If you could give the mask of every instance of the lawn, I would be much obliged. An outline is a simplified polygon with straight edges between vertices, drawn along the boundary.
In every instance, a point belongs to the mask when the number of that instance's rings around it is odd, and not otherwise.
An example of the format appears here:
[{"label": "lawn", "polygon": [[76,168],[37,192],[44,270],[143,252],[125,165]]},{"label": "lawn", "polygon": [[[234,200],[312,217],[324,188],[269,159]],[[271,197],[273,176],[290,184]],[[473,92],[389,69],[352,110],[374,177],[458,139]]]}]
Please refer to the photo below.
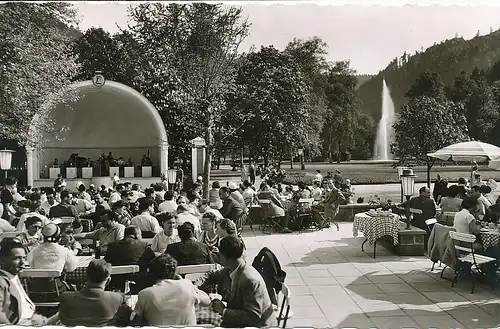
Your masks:
[{"label": "lawn", "polygon": [[[338,164],[320,163],[305,163],[306,169],[302,172],[298,163],[294,163],[294,169],[290,169],[290,163],[282,165],[291,183],[302,180],[308,183],[316,173],[316,170],[320,170],[323,175],[336,169],[340,170],[343,177],[350,179],[353,185],[364,184],[372,184],[399,183],[399,179],[397,174],[397,170],[392,168],[392,165],[387,163],[372,163],[351,161]],[[434,180],[439,172],[443,178],[451,182],[455,182],[461,177],[470,178],[470,167],[461,165],[448,165],[444,167],[438,166],[433,167],[431,171],[431,179]],[[483,181],[492,178],[496,180],[500,180],[500,171],[494,171],[485,166],[480,166],[479,172],[481,173]],[[213,177],[220,177],[239,176],[239,172],[231,171],[229,166],[224,166],[219,170],[212,170]],[[412,168],[417,177],[416,182],[421,183],[425,183],[427,178],[426,169],[424,166],[417,166]]]}]

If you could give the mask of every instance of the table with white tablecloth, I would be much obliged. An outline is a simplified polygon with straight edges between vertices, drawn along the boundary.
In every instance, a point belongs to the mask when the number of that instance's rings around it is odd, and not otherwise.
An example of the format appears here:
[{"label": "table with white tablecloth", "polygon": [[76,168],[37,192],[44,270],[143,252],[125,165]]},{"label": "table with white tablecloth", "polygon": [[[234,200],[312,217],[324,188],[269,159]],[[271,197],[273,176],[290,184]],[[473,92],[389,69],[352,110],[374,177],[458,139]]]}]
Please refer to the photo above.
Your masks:
[{"label": "table with white tablecloth", "polygon": [[377,240],[385,236],[390,236],[393,240],[393,244],[397,246],[401,221],[399,220],[399,216],[394,214],[390,214],[383,216],[372,216],[365,213],[359,213],[354,216],[353,227],[353,236],[358,237],[358,232],[362,232],[365,238],[365,240],[362,245],[362,251],[364,251],[364,244],[367,242],[374,247],[374,257],[375,259],[376,245]]}]

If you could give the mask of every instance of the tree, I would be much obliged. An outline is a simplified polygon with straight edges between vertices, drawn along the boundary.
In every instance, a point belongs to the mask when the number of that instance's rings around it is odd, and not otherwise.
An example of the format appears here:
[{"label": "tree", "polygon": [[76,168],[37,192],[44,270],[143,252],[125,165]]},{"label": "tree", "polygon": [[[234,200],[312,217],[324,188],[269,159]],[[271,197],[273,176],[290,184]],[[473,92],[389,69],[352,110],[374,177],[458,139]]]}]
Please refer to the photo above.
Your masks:
[{"label": "tree", "polygon": [[[148,69],[144,72],[157,72],[148,75],[150,80],[142,80],[158,91],[163,90],[164,95],[162,107],[167,109],[166,104],[174,102],[183,104],[183,119],[195,123],[195,130],[203,132],[206,145],[206,157],[204,165],[203,194],[207,197],[212,155],[215,148],[214,131],[223,116],[229,115],[226,111],[225,96],[234,89],[237,67],[238,49],[244,39],[248,34],[249,24],[242,16],[241,8],[227,7],[202,3],[184,4],[171,4],[167,5],[156,3],[154,4],[142,4],[130,10],[129,14],[134,24],[131,26],[132,34],[142,49],[143,53],[142,65]],[[157,75],[168,82],[165,86],[154,80]]]},{"label": "tree", "polygon": [[[57,135],[59,127],[54,127],[54,123],[48,119],[51,110],[56,104],[68,103],[76,99],[76,95],[69,89],[71,79],[76,73],[78,68],[75,59],[70,55],[71,29],[69,25],[75,23],[76,12],[71,4],[53,2],[49,3],[31,3],[11,2],[0,5],[0,83],[2,87],[0,91],[0,138],[17,141],[20,145],[29,144],[37,146],[43,145],[42,132],[53,134]],[[36,132],[28,130],[36,113],[39,119],[34,122]]]},{"label": "tree", "polygon": [[241,122],[242,128],[239,133],[243,140],[244,144],[248,145],[251,150],[264,158],[267,166],[270,153],[276,157],[279,166],[283,158],[302,146],[307,136],[310,109],[308,99],[310,91],[298,67],[291,56],[272,47],[262,47],[258,52],[247,54],[244,66],[240,68],[237,80],[237,91],[228,100],[229,107],[234,109],[233,113],[240,112],[239,118],[245,118],[246,122]]},{"label": "tree", "polygon": [[444,85],[438,73],[429,71],[425,71],[419,75],[414,83],[410,87],[408,91],[405,96],[408,98],[413,98],[423,96],[432,97],[438,99],[445,99],[445,92]]},{"label": "tree", "polygon": [[436,159],[427,156],[427,155],[451,144],[470,140],[469,139],[466,120],[463,114],[463,109],[461,105],[457,105],[452,102],[444,100],[437,100],[434,98],[422,96],[412,99],[402,107],[398,119],[394,125],[395,133],[395,142],[392,146],[392,152],[400,159],[400,163],[415,161],[423,163],[427,166],[427,184],[430,188],[430,171]]},{"label": "tree", "polygon": [[337,62],[334,66],[330,68],[327,74],[327,79],[325,91],[327,111],[322,133],[323,143],[323,149],[328,155],[331,162],[334,157],[340,162],[342,152],[345,152],[351,146],[353,139],[357,123],[355,121],[357,108],[359,107],[357,95],[357,78],[354,71],[349,66],[349,62]]},{"label": "tree", "polygon": [[126,62],[126,54],[122,50],[118,37],[114,39],[109,32],[105,31],[101,28],[90,28],[78,39],[73,43],[73,52],[81,66],[78,75],[74,78],[79,81],[86,80],[93,76],[96,71],[101,71],[106,79],[123,83],[129,85],[132,79],[125,74],[126,70],[128,66]]}]

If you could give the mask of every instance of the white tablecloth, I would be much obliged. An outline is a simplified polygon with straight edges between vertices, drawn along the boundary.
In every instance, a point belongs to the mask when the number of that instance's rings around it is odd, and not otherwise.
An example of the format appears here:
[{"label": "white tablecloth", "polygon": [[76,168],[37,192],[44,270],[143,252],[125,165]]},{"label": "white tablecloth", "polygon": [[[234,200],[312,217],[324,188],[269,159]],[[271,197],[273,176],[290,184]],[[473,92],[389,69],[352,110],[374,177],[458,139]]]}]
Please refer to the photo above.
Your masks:
[{"label": "white tablecloth", "polygon": [[362,232],[365,237],[372,246],[375,243],[377,239],[381,238],[384,236],[389,236],[393,237],[393,242],[396,246],[398,242],[398,234],[400,230],[400,221],[397,215],[392,214],[392,215],[385,217],[374,217],[370,216],[365,213],[359,213],[354,216],[353,229],[353,236],[357,238],[358,231]]}]

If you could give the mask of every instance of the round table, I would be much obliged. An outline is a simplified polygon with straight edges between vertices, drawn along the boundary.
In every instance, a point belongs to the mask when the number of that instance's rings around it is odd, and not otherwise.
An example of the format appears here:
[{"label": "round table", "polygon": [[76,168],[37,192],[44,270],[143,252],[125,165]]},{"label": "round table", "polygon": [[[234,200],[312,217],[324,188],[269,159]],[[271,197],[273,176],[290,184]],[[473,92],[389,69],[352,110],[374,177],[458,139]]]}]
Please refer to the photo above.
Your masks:
[{"label": "round table", "polygon": [[357,238],[358,231],[362,232],[365,237],[365,240],[362,245],[362,251],[364,251],[364,244],[368,241],[370,245],[374,245],[374,257],[375,259],[376,243],[377,240],[385,236],[392,236],[394,245],[397,245],[401,223],[398,215],[392,214],[385,216],[371,216],[366,213],[359,213],[354,215],[353,228],[353,236]]}]

